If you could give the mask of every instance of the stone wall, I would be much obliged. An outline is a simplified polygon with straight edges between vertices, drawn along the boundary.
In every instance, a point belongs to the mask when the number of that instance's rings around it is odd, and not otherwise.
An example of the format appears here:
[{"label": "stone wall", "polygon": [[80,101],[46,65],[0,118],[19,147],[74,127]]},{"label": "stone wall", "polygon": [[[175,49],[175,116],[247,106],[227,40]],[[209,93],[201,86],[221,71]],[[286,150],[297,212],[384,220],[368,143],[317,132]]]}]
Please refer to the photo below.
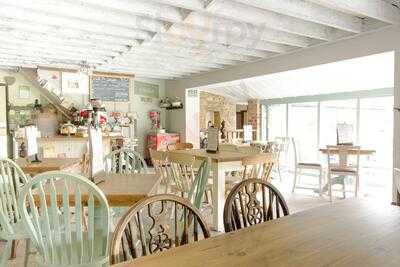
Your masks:
[{"label": "stone wall", "polygon": [[200,129],[207,129],[207,113],[211,111],[220,113],[221,121],[224,120],[226,123],[226,130],[236,130],[236,104],[231,102],[224,97],[206,92],[200,91]]}]

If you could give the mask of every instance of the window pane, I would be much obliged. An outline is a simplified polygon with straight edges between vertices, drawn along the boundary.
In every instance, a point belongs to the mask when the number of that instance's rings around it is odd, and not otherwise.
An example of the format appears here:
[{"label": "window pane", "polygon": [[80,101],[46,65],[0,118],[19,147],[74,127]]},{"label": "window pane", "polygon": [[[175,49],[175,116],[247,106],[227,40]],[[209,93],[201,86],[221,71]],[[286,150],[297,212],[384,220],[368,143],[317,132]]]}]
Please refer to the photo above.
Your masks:
[{"label": "window pane", "polygon": [[391,184],[391,173],[393,154],[393,109],[394,97],[380,97],[378,98],[369,98],[360,100],[360,144],[363,148],[376,150],[376,153],[370,156],[365,156],[361,157],[361,165],[363,168],[364,182],[368,186],[378,186],[383,190],[390,190]]},{"label": "window pane", "polygon": [[286,104],[281,104],[283,105],[272,105],[268,106],[268,140],[272,140],[276,137],[285,137],[286,135]]},{"label": "window pane", "polygon": [[306,103],[295,103],[289,105],[289,136],[295,139],[298,147],[297,148],[300,157],[300,161],[307,162],[316,162],[318,155],[317,137],[318,133],[318,102],[308,102]]},{"label": "window pane", "polygon": [[338,123],[344,123],[352,125],[354,130],[353,133],[353,142],[356,143],[357,117],[357,99],[350,99],[348,100],[327,101],[321,102],[321,118],[320,141],[320,146],[325,147],[328,145],[336,145],[337,141],[336,129]]}]

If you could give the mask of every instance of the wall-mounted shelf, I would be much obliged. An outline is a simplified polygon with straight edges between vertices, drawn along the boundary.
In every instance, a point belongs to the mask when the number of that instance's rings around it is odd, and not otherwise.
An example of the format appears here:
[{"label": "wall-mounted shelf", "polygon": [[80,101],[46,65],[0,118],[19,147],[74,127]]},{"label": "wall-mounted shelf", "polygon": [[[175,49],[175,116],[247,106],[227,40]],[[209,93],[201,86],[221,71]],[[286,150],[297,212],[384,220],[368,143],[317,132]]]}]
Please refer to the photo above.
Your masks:
[{"label": "wall-mounted shelf", "polygon": [[179,106],[173,107],[175,106],[168,107],[165,109],[170,110],[183,109],[183,105]]}]

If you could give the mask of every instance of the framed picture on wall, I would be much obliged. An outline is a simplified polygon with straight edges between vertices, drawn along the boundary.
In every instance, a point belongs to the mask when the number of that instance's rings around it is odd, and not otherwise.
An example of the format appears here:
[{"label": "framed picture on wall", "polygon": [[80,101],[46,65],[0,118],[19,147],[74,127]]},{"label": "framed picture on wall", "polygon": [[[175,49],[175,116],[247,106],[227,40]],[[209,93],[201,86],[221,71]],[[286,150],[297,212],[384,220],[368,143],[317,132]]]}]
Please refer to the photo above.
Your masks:
[{"label": "framed picture on wall", "polygon": [[88,75],[84,75],[77,73],[66,72],[62,72],[62,93],[65,94],[76,94],[85,95],[89,93],[89,79]]},{"label": "framed picture on wall", "polygon": [[29,99],[31,96],[31,90],[29,86],[24,85],[20,85],[18,91],[18,97],[21,99]]}]

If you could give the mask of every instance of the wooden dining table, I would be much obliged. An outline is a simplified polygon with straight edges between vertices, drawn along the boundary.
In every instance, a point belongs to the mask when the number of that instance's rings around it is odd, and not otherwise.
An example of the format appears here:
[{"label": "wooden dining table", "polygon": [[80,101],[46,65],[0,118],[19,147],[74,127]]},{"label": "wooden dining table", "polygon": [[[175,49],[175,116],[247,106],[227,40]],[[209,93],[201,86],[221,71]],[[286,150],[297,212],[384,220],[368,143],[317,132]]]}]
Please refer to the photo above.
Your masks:
[{"label": "wooden dining table", "polygon": [[151,267],[158,266],[169,267],[182,266],[191,267],[214,266],[223,267],[250,266],[254,267],[277,266],[400,266],[400,207],[387,204],[357,200],[347,200],[330,205],[326,205],[253,226],[234,232],[228,233],[152,255],[139,258],[132,261],[114,265],[118,267]]},{"label": "wooden dining table", "polygon": [[20,166],[24,173],[34,176],[41,173],[49,171],[58,171],[67,170],[75,167],[79,165],[82,159],[76,158],[45,158],[41,159],[41,162],[29,162],[25,159],[20,158],[15,162]]},{"label": "wooden dining table", "polygon": [[[157,193],[157,189],[161,179],[159,175],[153,174],[116,174],[103,172],[96,175],[94,181],[99,188],[101,189],[107,199],[109,206],[114,207],[129,207],[144,198]],[[57,193],[57,201],[62,202],[63,196],[64,183],[55,181],[55,185]],[[87,202],[89,196],[83,188],[81,198],[83,202]],[[71,202],[70,205],[74,205],[75,191],[71,189],[69,198]],[[33,194],[35,201],[40,202],[39,195]],[[45,197],[50,201],[50,195]]]},{"label": "wooden dining table", "polygon": [[178,153],[183,154],[194,157],[198,160],[203,160],[210,157],[212,163],[213,183],[212,204],[213,202],[213,223],[212,228],[217,231],[222,232],[224,231],[223,220],[223,213],[225,201],[225,172],[232,171],[237,171],[242,169],[242,160],[246,157],[252,154],[251,152],[247,153],[241,152],[223,151],[219,151],[216,153],[209,153],[204,149],[191,149],[187,150],[177,150],[169,152],[171,153]]}]

